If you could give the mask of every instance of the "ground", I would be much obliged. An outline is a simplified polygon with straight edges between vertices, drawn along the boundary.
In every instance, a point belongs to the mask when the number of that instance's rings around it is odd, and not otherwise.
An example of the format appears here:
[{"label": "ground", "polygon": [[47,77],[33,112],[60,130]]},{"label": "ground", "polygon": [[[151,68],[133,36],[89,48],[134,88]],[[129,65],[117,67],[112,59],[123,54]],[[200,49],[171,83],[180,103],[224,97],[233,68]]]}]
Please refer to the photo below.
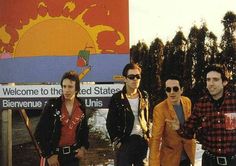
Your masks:
[{"label": "ground", "polygon": [[[12,137],[13,137],[12,142],[13,143],[12,150],[12,166],[38,166],[40,161],[39,155],[38,155],[32,142],[29,134],[21,117],[20,117],[18,112],[13,112],[12,117],[13,134]],[[108,139],[104,139],[104,134],[103,134],[98,131],[94,130],[90,130],[89,137],[90,147],[88,151],[87,152],[86,157],[85,159],[81,161],[81,166],[110,166],[114,165],[114,153]],[[39,113],[36,112],[35,114],[28,116],[30,117],[30,121],[32,125],[32,130],[34,131],[36,125],[39,119]],[[0,116],[0,120],[1,122],[1,118]]]},{"label": "ground", "polygon": [[[114,166],[114,153],[110,145],[106,135],[107,133],[105,129],[104,130],[105,124],[105,119],[106,115],[103,109],[99,112],[100,111],[96,111],[95,117],[90,118],[92,126],[90,126],[92,129],[89,134],[90,147],[88,151],[85,159],[81,162],[81,166]],[[12,135],[13,139],[12,141],[13,145],[12,148],[13,152],[12,156],[13,158],[12,162],[12,166],[39,166],[39,157],[32,142],[29,134],[25,126],[23,121],[17,112],[18,111],[14,111],[12,117],[12,125],[13,131]],[[197,166],[201,166],[201,158],[202,152],[201,147],[197,144],[197,148],[195,164]],[[31,115],[30,120],[32,124],[33,131],[39,119],[39,113],[36,112],[36,115]],[[2,148],[1,141],[1,134],[0,136],[0,154],[2,154]],[[0,113],[0,121],[2,123],[2,118]],[[94,126],[99,129],[94,131]],[[0,124],[1,129],[1,123]]]},{"label": "ground", "polygon": [[[111,147],[109,146],[109,142],[105,141],[101,139],[100,138],[99,134],[95,132],[91,132],[93,133],[90,133],[90,144],[91,144],[90,148],[87,153],[86,156],[85,160],[81,161],[81,165],[84,166],[104,166],[113,165],[113,158],[114,154]],[[34,166],[39,165],[39,158],[34,147],[32,143],[26,143],[22,144],[13,146],[13,166]]]}]

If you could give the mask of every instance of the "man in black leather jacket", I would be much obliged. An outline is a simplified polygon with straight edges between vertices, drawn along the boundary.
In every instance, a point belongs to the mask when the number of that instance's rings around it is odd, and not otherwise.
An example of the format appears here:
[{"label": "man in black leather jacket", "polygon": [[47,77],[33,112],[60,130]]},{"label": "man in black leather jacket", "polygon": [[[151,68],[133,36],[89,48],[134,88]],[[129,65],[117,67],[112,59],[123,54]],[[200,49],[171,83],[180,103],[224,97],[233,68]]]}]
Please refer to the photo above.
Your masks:
[{"label": "man in black leather jacket", "polygon": [[79,92],[80,86],[78,74],[74,71],[69,71],[64,74],[61,80],[61,83],[63,95],[59,97],[54,99],[50,99],[47,103],[43,111],[39,122],[36,128],[35,133],[35,137],[42,152],[42,156],[46,158],[49,166],[65,166],[70,166],[79,165],[79,159],[83,158],[86,150],[89,146],[88,137],[88,128],[85,107],[84,103],[77,97],[77,93]]},{"label": "man in black leather jacket", "polygon": [[144,161],[147,155],[149,132],[149,105],[148,96],[146,92],[138,89],[140,83],[141,75],[141,68],[136,64],[129,63],[124,67],[123,73],[125,84],[123,90],[118,92],[112,96],[109,106],[109,111],[107,117],[107,121],[106,125],[112,142],[115,147],[116,151],[116,165],[121,166],[130,166],[133,164],[136,166],[140,166],[145,165]]}]

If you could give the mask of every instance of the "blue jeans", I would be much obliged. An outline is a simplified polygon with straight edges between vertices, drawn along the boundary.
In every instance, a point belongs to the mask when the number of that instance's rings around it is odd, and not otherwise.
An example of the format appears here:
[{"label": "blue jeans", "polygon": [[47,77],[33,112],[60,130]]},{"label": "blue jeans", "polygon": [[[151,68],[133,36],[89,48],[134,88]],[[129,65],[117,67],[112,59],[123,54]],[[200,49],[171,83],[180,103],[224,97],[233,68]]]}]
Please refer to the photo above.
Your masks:
[{"label": "blue jeans", "polygon": [[188,158],[186,159],[181,161],[179,166],[190,166],[190,164],[191,164],[189,159]]},{"label": "blue jeans", "polygon": [[67,154],[59,153],[58,156],[59,161],[60,165],[61,166],[77,166],[81,165],[79,163],[79,159],[75,157],[76,152],[74,152],[74,149],[71,153]]},{"label": "blue jeans", "polygon": [[75,158],[76,157],[72,158],[67,158],[62,156],[60,157],[59,155],[59,160],[60,166],[79,166],[79,159]]},{"label": "blue jeans", "polygon": [[131,166],[132,164],[135,166],[143,166],[145,165],[144,160],[145,159],[147,155],[148,145],[147,141],[142,137],[138,135],[131,135],[122,143],[121,147],[117,150],[116,157],[117,157],[116,161],[116,165],[119,166]]}]

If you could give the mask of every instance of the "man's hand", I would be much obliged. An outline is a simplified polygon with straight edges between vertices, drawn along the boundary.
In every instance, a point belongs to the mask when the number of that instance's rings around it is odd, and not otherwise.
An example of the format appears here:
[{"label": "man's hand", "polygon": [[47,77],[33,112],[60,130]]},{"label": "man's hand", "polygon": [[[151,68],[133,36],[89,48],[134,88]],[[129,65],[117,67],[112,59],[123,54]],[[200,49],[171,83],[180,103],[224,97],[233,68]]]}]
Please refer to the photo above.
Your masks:
[{"label": "man's hand", "polygon": [[53,155],[48,158],[47,159],[48,165],[51,166],[60,166],[58,159],[58,155]]},{"label": "man's hand", "polygon": [[83,147],[79,148],[74,152],[77,152],[75,155],[76,158],[81,159],[85,157],[86,149]]},{"label": "man's hand", "polygon": [[113,143],[113,150],[116,150],[120,148],[122,144],[119,140],[120,139],[115,139],[115,141]]},{"label": "man's hand", "polygon": [[175,118],[176,119],[170,120],[172,119],[165,119],[165,121],[166,121],[168,126],[169,126],[174,130],[179,130],[180,129],[180,125],[179,120]]},{"label": "man's hand", "polygon": [[122,143],[120,142],[116,144],[116,148],[119,149],[121,147]]}]

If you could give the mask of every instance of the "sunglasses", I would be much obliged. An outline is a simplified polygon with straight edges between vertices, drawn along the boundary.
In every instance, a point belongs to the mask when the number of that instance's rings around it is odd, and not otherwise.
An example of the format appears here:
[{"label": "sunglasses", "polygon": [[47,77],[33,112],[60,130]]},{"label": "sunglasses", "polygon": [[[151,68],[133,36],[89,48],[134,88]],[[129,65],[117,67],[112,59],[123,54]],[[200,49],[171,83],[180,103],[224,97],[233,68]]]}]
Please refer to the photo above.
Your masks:
[{"label": "sunglasses", "polygon": [[170,93],[173,88],[173,92],[178,92],[180,90],[179,87],[175,86],[173,87],[166,87],[165,91],[169,93]]},{"label": "sunglasses", "polygon": [[135,74],[129,74],[131,75],[127,75],[126,77],[131,80],[134,80],[136,78],[137,79],[141,79],[141,75],[139,74],[133,75]]}]

